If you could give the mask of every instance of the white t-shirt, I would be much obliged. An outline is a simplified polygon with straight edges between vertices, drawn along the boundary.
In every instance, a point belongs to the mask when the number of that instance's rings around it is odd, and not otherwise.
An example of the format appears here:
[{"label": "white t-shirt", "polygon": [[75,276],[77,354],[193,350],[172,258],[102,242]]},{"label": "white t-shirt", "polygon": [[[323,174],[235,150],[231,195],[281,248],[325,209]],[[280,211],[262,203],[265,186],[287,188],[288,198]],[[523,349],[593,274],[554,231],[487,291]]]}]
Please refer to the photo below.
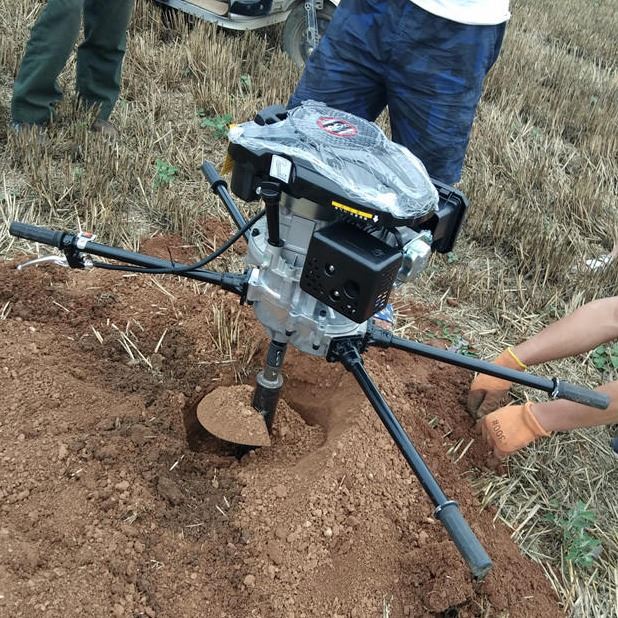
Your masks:
[{"label": "white t-shirt", "polygon": [[510,16],[509,7],[509,0],[410,0],[416,5],[433,14],[455,22],[471,25],[494,25],[502,23],[508,20]]}]

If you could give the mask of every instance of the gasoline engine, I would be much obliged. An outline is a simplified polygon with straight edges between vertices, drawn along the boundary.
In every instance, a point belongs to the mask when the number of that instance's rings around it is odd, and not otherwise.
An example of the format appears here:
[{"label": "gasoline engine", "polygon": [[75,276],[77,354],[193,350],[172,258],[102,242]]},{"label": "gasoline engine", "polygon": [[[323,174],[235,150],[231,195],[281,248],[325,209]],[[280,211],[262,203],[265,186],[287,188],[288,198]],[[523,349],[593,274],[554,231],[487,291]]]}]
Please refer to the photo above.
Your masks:
[{"label": "gasoline engine", "polygon": [[[248,233],[248,263],[251,267],[246,299],[253,304],[256,316],[276,341],[289,342],[303,352],[325,357],[333,338],[365,334],[368,319],[386,305],[392,288],[407,282],[425,269],[432,250],[451,251],[468,205],[462,195],[453,189],[430,181],[420,161],[402,147],[388,141],[377,125],[311,101],[288,113],[278,106],[259,113],[254,122],[231,129],[228,157],[232,167],[231,190],[244,201],[264,200],[267,221],[259,220]],[[205,173],[216,186],[216,172],[206,165]]]}]

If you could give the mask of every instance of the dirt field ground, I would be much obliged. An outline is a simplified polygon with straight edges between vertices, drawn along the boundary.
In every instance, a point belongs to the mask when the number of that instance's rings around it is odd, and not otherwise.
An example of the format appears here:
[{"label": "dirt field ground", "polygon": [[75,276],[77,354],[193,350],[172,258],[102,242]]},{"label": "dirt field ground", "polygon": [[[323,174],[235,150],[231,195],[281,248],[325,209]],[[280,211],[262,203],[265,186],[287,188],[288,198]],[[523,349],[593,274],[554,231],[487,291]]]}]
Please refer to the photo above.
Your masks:
[{"label": "dirt field ground", "polygon": [[[464,476],[469,466],[483,464],[485,453],[476,444],[454,463],[447,453],[449,446],[475,438],[461,395],[470,377],[464,372],[398,353],[371,353],[367,364],[448,492],[456,497],[497,564],[486,584],[474,586],[462,561],[433,515],[431,506],[355,384],[342,368],[295,354],[288,359],[288,382],[276,425],[273,446],[238,459],[183,420],[183,409],[217,385],[234,384],[234,370],[218,347],[208,305],[217,307],[230,320],[239,310],[232,299],[208,292],[198,295],[192,285],[111,275],[32,271],[17,275],[9,262],[0,269],[0,304],[11,303],[11,316],[0,323],[2,392],[2,519],[0,563],[1,607],[11,616],[304,616],[368,616],[499,615],[508,609],[510,616],[562,616],[557,600],[540,568],[519,554],[506,528],[481,508]],[[262,336],[245,307],[238,324],[241,335],[259,341]],[[127,333],[145,360],[136,363],[121,346],[121,333]],[[234,387],[228,405],[235,406],[249,387]],[[258,364],[258,356],[246,368],[251,374]]]},{"label": "dirt field ground", "polygon": [[[469,374],[396,353],[368,354],[367,365],[448,493],[455,498],[495,561],[495,570],[486,583],[475,586],[384,430],[345,375],[332,366],[290,354],[286,367],[288,380],[271,447],[237,460],[221,445],[197,431],[188,413],[195,401],[216,386],[233,386],[235,397],[244,397],[260,364],[264,341],[247,308],[239,310],[231,299],[196,284],[99,272],[80,273],[43,269],[15,272],[14,261],[0,262],[0,616],[261,617],[574,616],[578,618],[618,616],[618,476],[605,428],[552,437],[515,457],[498,473],[490,469],[463,406]],[[590,298],[617,293],[618,264],[592,272],[584,267],[585,260],[611,252],[618,235],[618,79],[617,14],[612,0],[582,5],[574,0],[515,1],[504,50],[488,82],[466,161],[463,188],[473,203],[463,238],[448,259],[434,259],[426,274],[397,302],[400,334],[490,357]],[[180,258],[201,255],[222,242],[231,229],[198,171],[205,157],[220,163],[225,155],[225,122],[245,120],[264,105],[287,100],[298,73],[278,50],[278,31],[239,36],[179,21],[170,29],[150,1],[138,0],[125,66],[123,96],[112,116],[123,136],[113,147],[87,133],[88,118],[75,112],[71,63],[61,80],[67,94],[45,147],[15,139],[6,131],[12,82],[27,35],[41,2],[0,0],[0,251],[9,261],[46,249],[14,242],[6,233],[13,218],[68,229],[95,229],[100,240]],[[589,519],[581,530],[602,543],[588,567],[573,560],[567,536],[570,515],[579,503]],[[589,355],[538,369],[591,385],[616,376],[610,365],[596,369]],[[234,251],[218,262],[218,268],[237,267],[242,256]]]}]

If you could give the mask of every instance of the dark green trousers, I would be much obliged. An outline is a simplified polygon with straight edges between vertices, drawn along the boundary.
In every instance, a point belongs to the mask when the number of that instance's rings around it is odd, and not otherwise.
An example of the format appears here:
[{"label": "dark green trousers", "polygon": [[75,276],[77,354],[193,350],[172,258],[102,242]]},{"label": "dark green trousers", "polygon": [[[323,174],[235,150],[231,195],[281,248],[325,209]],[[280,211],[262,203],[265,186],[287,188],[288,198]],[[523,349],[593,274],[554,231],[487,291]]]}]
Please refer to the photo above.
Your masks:
[{"label": "dark green trousers", "polygon": [[57,80],[76,44],[83,17],[84,29],[84,39],[77,49],[77,63],[76,86],[81,101],[87,105],[97,106],[100,119],[108,119],[119,96],[123,60],[126,47],[126,32],[132,12],[134,0],[49,0],[32,29],[14,86],[11,110],[12,122],[44,124],[51,119],[53,107],[62,97]]}]

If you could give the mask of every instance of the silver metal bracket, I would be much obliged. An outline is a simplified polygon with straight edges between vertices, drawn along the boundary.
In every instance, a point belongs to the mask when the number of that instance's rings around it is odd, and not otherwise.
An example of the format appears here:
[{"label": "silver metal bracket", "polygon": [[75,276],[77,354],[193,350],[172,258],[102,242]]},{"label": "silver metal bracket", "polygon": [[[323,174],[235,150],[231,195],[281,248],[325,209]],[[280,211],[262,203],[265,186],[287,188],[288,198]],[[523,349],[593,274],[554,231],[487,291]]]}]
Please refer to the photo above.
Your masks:
[{"label": "silver metal bracket", "polygon": [[[34,266],[45,265],[51,265],[66,268],[71,268],[66,257],[62,255],[47,255],[45,256],[37,257],[20,264],[16,267],[19,272],[26,268]],[[83,268],[88,269],[93,268],[93,264],[92,260],[84,256],[82,259]]]},{"label": "silver metal bracket", "polygon": [[558,378],[554,378],[554,390],[550,393],[550,398],[554,400],[559,398],[560,392],[560,381]]},{"label": "silver metal bracket", "polygon": [[457,502],[453,500],[447,500],[447,501],[437,506],[434,511],[434,516],[438,518],[440,513],[446,506],[453,505],[457,507],[459,506]]},{"label": "silver metal bracket", "polygon": [[85,249],[87,243],[95,240],[97,236],[93,233],[80,231],[76,236],[75,247],[79,250]]},{"label": "silver metal bracket", "polygon": [[317,20],[317,11],[316,0],[305,0],[305,6],[307,26],[307,40],[309,47],[309,56],[316,49],[319,41],[318,25]]}]

